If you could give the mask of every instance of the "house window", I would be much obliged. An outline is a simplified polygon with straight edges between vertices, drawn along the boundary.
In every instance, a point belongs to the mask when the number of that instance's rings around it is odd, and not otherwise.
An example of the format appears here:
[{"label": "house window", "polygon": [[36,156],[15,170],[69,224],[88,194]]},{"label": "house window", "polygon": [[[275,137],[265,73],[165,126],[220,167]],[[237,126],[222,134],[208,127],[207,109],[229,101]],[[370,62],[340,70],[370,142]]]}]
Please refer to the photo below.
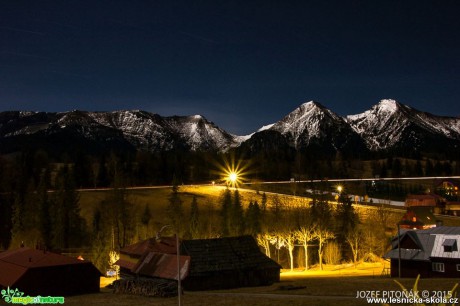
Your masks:
[{"label": "house window", "polygon": [[432,270],[436,272],[445,272],[444,267],[444,263],[439,263],[433,262],[432,265]]},{"label": "house window", "polygon": [[444,252],[451,252],[458,251],[457,242],[457,240],[455,239],[446,239],[442,244],[444,248]]},{"label": "house window", "polygon": [[459,271],[460,271],[460,264],[457,264],[456,266],[456,270]]}]

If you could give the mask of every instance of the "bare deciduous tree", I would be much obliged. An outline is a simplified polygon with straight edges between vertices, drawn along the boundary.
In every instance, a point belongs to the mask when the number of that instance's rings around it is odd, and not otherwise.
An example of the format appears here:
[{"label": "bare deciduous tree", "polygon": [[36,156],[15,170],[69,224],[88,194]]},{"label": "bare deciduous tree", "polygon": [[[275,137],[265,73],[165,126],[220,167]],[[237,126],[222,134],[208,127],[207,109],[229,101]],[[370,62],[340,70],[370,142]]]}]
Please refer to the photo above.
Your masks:
[{"label": "bare deciduous tree", "polygon": [[308,270],[309,266],[308,265],[308,249],[309,243],[315,239],[316,237],[314,233],[315,231],[315,227],[317,227],[313,224],[312,223],[309,227],[305,226],[300,227],[299,229],[294,232],[296,239],[302,244],[304,248],[305,258],[305,270]]},{"label": "bare deciduous tree", "polygon": [[288,231],[281,232],[280,234],[280,238],[282,243],[287,249],[289,254],[290,262],[290,270],[293,271],[294,265],[293,253],[295,245],[296,238],[295,237],[294,231],[286,230]]},{"label": "bare deciduous tree", "polygon": [[361,246],[362,234],[361,230],[358,228],[353,228],[355,229],[349,231],[346,236],[345,238],[351,249],[353,257],[353,262],[356,268],[356,266],[360,249]]},{"label": "bare deciduous tree", "polygon": [[267,233],[260,233],[262,234],[258,234],[256,237],[258,244],[264,248],[266,256],[270,257],[271,256],[270,247],[270,242],[271,236]]},{"label": "bare deciduous tree", "polygon": [[323,262],[324,245],[327,241],[327,240],[331,239],[335,237],[335,235],[325,227],[317,226],[316,228],[315,226],[314,234],[315,238],[318,242],[318,253],[320,268],[320,270],[323,270],[322,262]]}]

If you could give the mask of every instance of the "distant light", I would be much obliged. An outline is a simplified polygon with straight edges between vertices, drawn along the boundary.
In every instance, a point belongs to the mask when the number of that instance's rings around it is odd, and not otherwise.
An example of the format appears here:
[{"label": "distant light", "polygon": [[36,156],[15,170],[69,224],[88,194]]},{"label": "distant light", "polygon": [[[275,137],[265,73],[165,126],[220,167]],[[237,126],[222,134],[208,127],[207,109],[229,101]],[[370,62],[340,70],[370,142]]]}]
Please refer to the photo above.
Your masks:
[{"label": "distant light", "polygon": [[342,192],[343,188],[340,184],[338,187],[337,185],[337,190],[340,194]]},{"label": "distant light", "polygon": [[236,184],[235,183],[238,179],[238,174],[236,172],[232,172],[230,173],[229,174],[229,180],[232,184]]}]

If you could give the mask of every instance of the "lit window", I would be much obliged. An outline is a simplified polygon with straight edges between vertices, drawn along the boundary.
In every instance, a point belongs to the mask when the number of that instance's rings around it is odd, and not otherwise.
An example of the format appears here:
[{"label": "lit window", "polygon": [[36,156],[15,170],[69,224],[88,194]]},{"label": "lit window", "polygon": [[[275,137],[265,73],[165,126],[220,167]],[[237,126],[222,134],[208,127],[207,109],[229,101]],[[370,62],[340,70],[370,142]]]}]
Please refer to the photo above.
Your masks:
[{"label": "lit window", "polygon": [[459,271],[460,271],[460,264],[457,264],[456,266],[456,270]]},{"label": "lit window", "polygon": [[433,262],[432,265],[432,270],[436,272],[442,272],[446,271],[444,269],[444,263],[439,263]]}]

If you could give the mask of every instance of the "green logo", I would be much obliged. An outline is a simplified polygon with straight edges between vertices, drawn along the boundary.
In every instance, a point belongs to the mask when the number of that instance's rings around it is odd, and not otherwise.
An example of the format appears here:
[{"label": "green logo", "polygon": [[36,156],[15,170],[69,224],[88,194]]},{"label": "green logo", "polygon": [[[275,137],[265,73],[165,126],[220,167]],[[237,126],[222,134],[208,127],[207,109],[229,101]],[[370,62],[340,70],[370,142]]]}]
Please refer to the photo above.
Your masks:
[{"label": "green logo", "polygon": [[37,296],[33,297],[29,296],[24,296],[24,293],[18,290],[17,288],[13,290],[8,287],[8,288],[1,291],[2,297],[7,303],[27,305],[28,304],[64,304],[64,297],[53,297],[49,296],[47,297]]}]

